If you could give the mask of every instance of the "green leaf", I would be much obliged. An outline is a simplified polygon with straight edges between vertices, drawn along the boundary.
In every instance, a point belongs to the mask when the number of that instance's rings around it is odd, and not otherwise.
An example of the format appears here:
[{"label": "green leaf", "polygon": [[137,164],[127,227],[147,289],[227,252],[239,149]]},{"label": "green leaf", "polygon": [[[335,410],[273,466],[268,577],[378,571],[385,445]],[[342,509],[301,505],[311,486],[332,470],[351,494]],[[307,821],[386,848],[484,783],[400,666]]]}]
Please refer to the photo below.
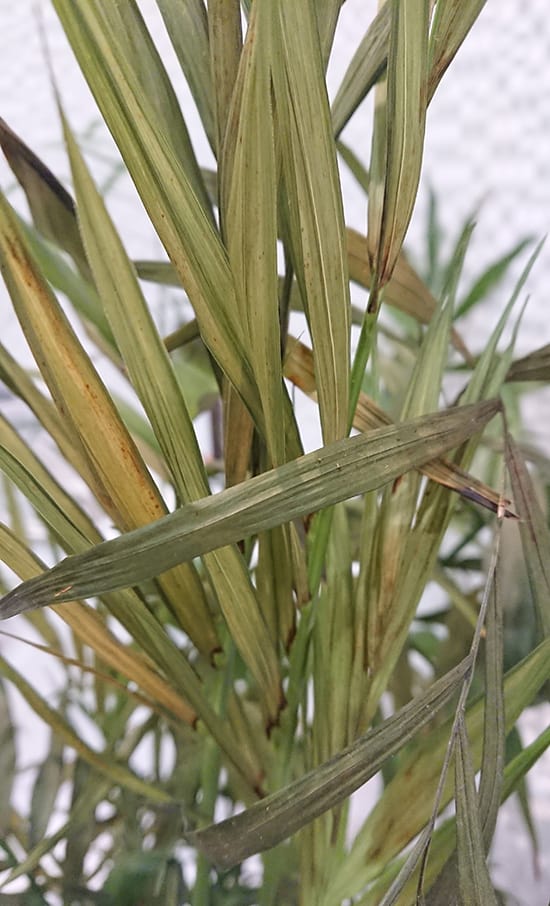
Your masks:
[{"label": "green leaf", "polygon": [[131,70],[134,86],[147,100],[150,117],[149,124],[165,137],[181,165],[197,199],[212,222],[214,222],[210,201],[176,94],[165,69],[160,55],[148,31],[136,0],[125,0],[124,3],[101,4],[98,9],[103,20],[102,26],[109,32],[110,41],[117,43],[119,53]]},{"label": "green leaf", "polygon": [[12,789],[15,778],[16,764],[15,729],[11,717],[11,711],[4,683],[0,680],[0,775],[2,779],[0,786],[0,838],[7,836],[10,822],[12,803]]},{"label": "green leaf", "polygon": [[[43,377],[53,397],[69,438],[85,463],[85,477],[105,510],[120,528],[136,527],[166,513],[167,508],[133,440],[124,425],[98,373],[33,258],[10,205],[0,192],[0,257],[4,276],[15,311]],[[177,621],[204,651],[212,651],[219,645],[203,588],[194,567],[190,564],[160,579]]]},{"label": "green leaf", "polygon": [[208,20],[205,6],[203,0],[163,0],[157,0],[157,4],[176,54],[193,96],[212,150],[216,151],[216,139],[214,121],[214,107],[209,45]]},{"label": "green leaf", "polygon": [[[369,192],[369,252],[375,277],[375,286],[383,287],[391,277],[404,240],[416,198],[423,154],[425,120],[427,103],[426,86],[429,17],[430,5],[429,0],[412,0],[405,4],[395,0],[391,4],[391,28],[388,58],[386,115],[375,121],[373,147],[378,163],[376,169],[372,168]],[[376,99],[381,103],[385,89],[382,85]]]},{"label": "green leaf", "polygon": [[[174,371],[139,286],[137,278],[102,200],[93,183],[65,121],[64,129],[70,157],[77,199],[79,221],[96,283],[129,375],[152,425],[167,463],[171,470],[179,497],[186,502],[208,495],[210,491],[194,429]],[[205,564],[221,608],[236,644],[257,680],[265,698],[269,720],[275,721],[282,698],[278,661],[243,559],[236,548],[224,548],[205,556]]]},{"label": "green leaf", "polygon": [[469,660],[465,660],[442,678],[434,683],[428,691],[414,700],[378,727],[370,731],[332,759],[280,791],[270,796],[243,812],[218,824],[187,835],[187,839],[221,867],[228,868],[250,855],[271,848],[334,806],[340,803],[378,771],[385,760],[394,754],[441,708],[449,701],[458,689],[470,666]]},{"label": "green leaf", "polygon": [[508,252],[493,263],[485,271],[473,284],[460,304],[457,308],[455,314],[455,319],[461,317],[468,311],[486,297],[500,282],[506,274],[511,264],[531,242],[530,237],[521,241],[517,244]]},{"label": "green leaf", "polygon": [[391,19],[390,3],[384,3],[377,14],[359,45],[347,69],[332,105],[332,122],[335,135],[339,136],[341,132],[359,105],[386,69]]},{"label": "green leaf", "polygon": [[275,28],[273,53],[279,62],[273,71],[276,118],[276,132],[280,147],[288,213],[288,241],[312,337],[322,430],[325,442],[336,440],[348,434],[348,409],[350,350],[350,305],[343,209],[336,154],[323,75],[323,66],[316,21],[309,3],[286,2],[273,4],[277,18]]},{"label": "green leaf", "polygon": [[519,528],[527,574],[541,629],[545,637],[550,636],[550,530],[536,493],[534,485],[520,450],[509,432],[506,432],[505,441],[506,459],[513,495],[520,517]]},{"label": "green leaf", "polygon": [[496,906],[497,902],[491,882],[485,859],[484,844],[479,813],[474,771],[464,717],[460,714],[458,722],[458,731],[455,750],[455,784],[458,870],[460,891],[463,902],[475,906]]},{"label": "green leaf", "polygon": [[203,340],[222,369],[248,406],[259,428],[263,430],[261,406],[236,308],[234,286],[225,251],[219,236],[196,196],[193,185],[163,131],[159,131],[152,103],[137,83],[132,62],[120,48],[117,38],[104,19],[104,4],[96,0],[55,0],[54,4],[70,43],[99,106],[103,116],[112,133],[152,222],[174,265],[196,314]]},{"label": "green leaf", "polygon": [[[345,861],[331,879],[327,892],[327,905],[354,895],[368,883],[381,874],[384,869],[422,830],[430,819],[441,769],[447,748],[453,716],[423,739],[420,739],[410,753],[401,762],[396,773],[355,839]],[[550,674],[550,640],[546,640],[519,664],[507,673],[504,682],[506,730],[511,729],[520,713],[533,699]],[[484,719],[484,695],[468,706],[466,721],[475,770],[479,767],[481,760]],[[442,809],[453,797],[452,777],[448,777],[441,801]],[[422,790],[422,796],[418,796],[418,790]],[[405,899],[406,906],[412,901]]]},{"label": "green leaf", "polygon": [[112,754],[95,751],[80,739],[78,735],[66,720],[48,704],[45,700],[8,661],[0,655],[0,673],[15,686],[36,714],[44,720],[66,745],[70,746],[86,761],[116,784],[120,784],[138,795],[155,802],[171,802],[171,797],[156,786],[141,779],[123,765],[112,759]]},{"label": "green leaf", "polygon": [[[450,862],[446,860],[451,856],[456,844],[455,819],[452,818],[440,826],[433,835],[430,845],[430,854],[426,874],[426,885],[428,892],[425,897],[425,906],[449,906],[457,892],[456,862],[454,862],[454,873],[446,874],[445,878],[437,875],[444,863],[446,871]],[[382,873],[371,887],[366,895],[358,900],[360,906],[391,906],[396,902],[400,906],[407,906],[415,900],[417,882],[414,876],[403,886],[400,882],[403,878],[406,860],[403,856],[389,863],[388,869]],[[505,801],[524,779],[526,774],[546,750],[550,744],[550,727],[541,733],[531,744],[509,760],[505,768],[501,802]],[[426,835],[420,835],[417,848],[422,849]],[[397,896],[392,898],[389,893],[394,888],[399,888]],[[388,882],[393,877],[397,883],[388,889]],[[382,900],[381,892],[387,890]]]},{"label": "green leaf", "polygon": [[428,98],[431,99],[444,74],[483,8],[487,0],[438,0],[434,16],[430,37],[430,68],[428,84]]},{"label": "green leaf", "polygon": [[3,599],[1,614],[4,618],[37,606],[93,595],[138,583],[206,552],[315,511],[388,483],[404,472],[436,457],[479,431],[498,410],[499,402],[485,402],[423,417],[411,422],[374,431],[368,435],[348,438],[215,495],[185,506],[151,525],[99,545],[89,552],[67,559],[37,579],[15,590]]}]

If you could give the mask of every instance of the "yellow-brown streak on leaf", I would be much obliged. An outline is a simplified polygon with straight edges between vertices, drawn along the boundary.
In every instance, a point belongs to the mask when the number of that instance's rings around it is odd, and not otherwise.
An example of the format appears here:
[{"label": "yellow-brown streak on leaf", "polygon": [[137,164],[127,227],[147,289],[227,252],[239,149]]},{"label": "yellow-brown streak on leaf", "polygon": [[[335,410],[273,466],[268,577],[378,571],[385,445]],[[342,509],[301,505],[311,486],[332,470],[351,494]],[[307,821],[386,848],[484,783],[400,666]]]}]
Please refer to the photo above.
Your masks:
[{"label": "yellow-brown streak on leaf", "polygon": [[[504,507],[503,514],[510,519],[518,517],[508,506],[511,501],[502,499],[500,494],[461,469],[445,458],[439,458],[417,470],[439,484],[448,488],[494,512]],[[287,344],[287,355],[284,368],[285,377],[312,399],[316,400],[315,378],[311,350],[299,341],[289,336]],[[363,392],[361,392],[353,422],[353,426],[364,433],[393,423],[388,414]]]},{"label": "yellow-brown streak on leaf", "polygon": [[[42,278],[22,235],[15,215],[8,202],[0,194],[0,247],[4,277],[18,318],[40,371],[63,421],[67,424],[68,435],[82,452],[90,470],[91,489],[119,530],[128,531],[157,520],[168,512],[165,503],[89,356],[82,346],[62,308],[47,283]],[[174,568],[157,579],[175,619],[203,653],[211,653],[217,649],[219,642],[200,579],[191,563]]]}]

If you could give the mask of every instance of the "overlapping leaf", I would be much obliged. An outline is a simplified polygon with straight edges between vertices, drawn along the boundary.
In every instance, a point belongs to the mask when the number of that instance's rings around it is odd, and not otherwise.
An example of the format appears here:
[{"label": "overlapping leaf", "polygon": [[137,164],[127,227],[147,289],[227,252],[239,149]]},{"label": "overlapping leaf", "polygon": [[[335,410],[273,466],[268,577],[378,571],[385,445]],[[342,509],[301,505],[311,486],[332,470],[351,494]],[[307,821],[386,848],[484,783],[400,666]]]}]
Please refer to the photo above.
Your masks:
[{"label": "overlapping leaf", "polygon": [[479,431],[498,410],[498,402],[490,401],[420,418],[396,427],[390,427],[341,441],[215,495],[187,505],[157,522],[102,544],[90,552],[67,559],[41,577],[15,590],[4,598],[1,612],[4,618],[33,607],[84,597],[135,584],[204,553],[262,530],[292,520],[387,483],[403,473],[455,446]]}]

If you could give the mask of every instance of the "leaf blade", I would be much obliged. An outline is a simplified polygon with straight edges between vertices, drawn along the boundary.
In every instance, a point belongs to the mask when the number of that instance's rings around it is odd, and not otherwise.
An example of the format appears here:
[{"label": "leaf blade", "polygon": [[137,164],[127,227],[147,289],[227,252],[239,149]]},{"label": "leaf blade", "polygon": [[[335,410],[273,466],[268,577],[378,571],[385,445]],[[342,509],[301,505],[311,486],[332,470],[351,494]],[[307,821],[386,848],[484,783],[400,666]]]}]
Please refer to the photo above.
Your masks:
[{"label": "leaf blade", "polygon": [[[4,598],[2,614],[5,618],[25,608],[87,596],[138,582],[207,551],[309,513],[388,482],[404,472],[454,446],[481,429],[498,410],[499,402],[490,401],[421,418],[405,424],[346,439],[210,497],[187,505],[151,525],[104,543],[94,550],[64,561],[33,583],[33,605],[29,603],[30,586],[16,590]],[[89,573],[86,582],[82,579],[87,569]]]}]

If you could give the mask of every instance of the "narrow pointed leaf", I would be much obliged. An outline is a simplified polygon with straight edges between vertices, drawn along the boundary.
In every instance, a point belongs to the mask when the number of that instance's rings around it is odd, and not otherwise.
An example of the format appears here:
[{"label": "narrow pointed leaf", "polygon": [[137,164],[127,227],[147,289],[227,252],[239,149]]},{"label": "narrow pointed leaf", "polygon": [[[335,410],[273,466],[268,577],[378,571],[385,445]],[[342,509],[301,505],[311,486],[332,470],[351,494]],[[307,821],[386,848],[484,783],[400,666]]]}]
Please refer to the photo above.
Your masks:
[{"label": "narrow pointed leaf", "polygon": [[474,906],[496,906],[497,902],[486,864],[474,773],[465,723],[463,717],[459,719],[455,755],[455,771],[457,843],[458,868],[460,892],[464,903]]},{"label": "narrow pointed leaf", "polygon": [[332,105],[332,122],[335,135],[339,136],[344,127],[361,102],[384,72],[386,68],[388,47],[390,34],[391,12],[389,3],[385,3],[373,20],[357,49],[347,69]]},{"label": "narrow pointed leaf", "polygon": [[[429,0],[413,0],[405,4],[395,0],[391,4],[391,29],[388,62],[386,115],[374,126],[373,147],[385,159],[375,173],[371,170],[371,183],[369,193],[369,236],[371,260],[377,286],[383,287],[391,277],[406,234],[416,197],[422,161],[427,100],[426,89],[429,14],[430,6]],[[384,137],[378,134],[382,129],[385,133]]]},{"label": "narrow pointed leaf", "polygon": [[508,431],[506,437],[506,460],[514,499],[520,516],[519,528],[527,573],[541,628],[545,637],[550,636],[550,532],[547,521],[537,497],[533,483],[520,450]]},{"label": "narrow pointed leaf", "polygon": [[[129,633],[133,639],[149,657],[152,663],[159,665],[170,684],[168,709],[173,710],[172,688],[178,698],[184,697],[178,715],[195,726],[200,719],[218,744],[235,771],[242,777],[247,791],[258,792],[260,781],[257,766],[250,761],[242,746],[242,740],[237,741],[227,724],[214,710],[210,704],[203,685],[193,667],[151,612],[140,596],[132,589],[126,589],[102,598],[109,611]],[[0,556],[7,566],[23,579],[27,580],[35,576],[42,565],[7,528],[0,524]],[[78,618],[78,608],[70,615],[66,612],[71,608],[72,602],[63,613],[64,619],[71,624]],[[155,697],[154,690],[149,691]],[[191,714],[187,702],[192,708]]]},{"label": "narrow pointed leaf", "polygon": [[443,0],[438,0],[431,31],[430,40],[430,65],[428,91],[428,97],[431,99],[444,74],[480,13],[485,4],[486,0]]},{"label": "narrow pointed leaf", "polygon": [[[166,461],[171,470],[179,496],[186,502],[209,494],[209,486],[194,429],[171,363],[142,294],[135,273],[102,200],[93,183],[68,127],[64,125],[77,196],[79,220],[96,283],[104,301],[104,306],[130,377],[153,427]],[[269,719],[275,721],[281,701],[280,680],[277,658],[244,563],[237,549],[227,547],[208,555],[205,560],[211,581],[235,642],[263,692]]]},{"label": "narrow pointed leaf", "polygon": [[153,224],[173,263],[195,311],[203,340],[222,369],[244,400],[262,431],[262,413],[236,308],[233,282],[226,255],[219,235],[197,199],[192,186],[172,147],[156,127],[156,118],[149,102],[136,82],[132,68],[104,20],[102,3],[97,0],[55,0],[54,4],[70,43],[137,188]]},{"label": "narrow pointed leaf", "polygon": [[156,1],[176,54],[193,96],[212,150],[216,150],[216,140],[214,120],[214,107],[209,45],[208,23],[206,10],[203,0],[160,0]]},{"label": "narrow pointed leaf", "polygon": [[46,397],[38,388],[32,379],[11,355],[0,342],[0,378],[12,392],[18,398],[27,405],[38,421],[53,440],[67,461],[81,476],[89,486],[93,484],[90,468],[80,447],[75,443],[70,431],[67,427],[51,399]]},{"label": "narrow pointed leaf", "polygon": [[222,215],[225,239],[235,284],[237,299],[264,414],[267,445],[272,465],[279,465],[285,461],[285,438],[279,427],[284,421],[284,392],[282,374],[277,265],[277,190],[278,170],[275,149],[274,114],[272,100],[271,73],[273,18],[269,3],[252,8],[246,40],[242,54],[223,154]]},{"label": "narrow pointed leaf", "polygon": [[467,672],[469,665],[467,659],[435,683],[428,691],[411,702],[377,728],[372,730],[323,765],[244,812],[223,822],[186,836],[188,840],[221,867],[228,868],[254,853],[264,851],[285,839],[332,807],[340,803],[378,771],[384,761],[399,750],[441,708],[452,698]]},{"label": "narrow pointed leaf", "polygon": [[46,239],[52,241],[69,254],[81,272],[89,277],[89,271],[84,250],[77,225],[72,198],[56,177],[23,141],[12,131],[4,120],[0,118],[0,145],[18,181],[25,192],[34,224]]},{"label": "narrow pointed leaf", "polygon": [[[513,518],[515,514],[508,506],[510,500],[502,499],[500,494],[470,474],[462,470],[448,459],[441,458],[419,467],[420,471],[436,482],[485,507],[495,513],[499,507],[505,507],[504,516]],[[284,373],[286,377],[312,399],[316,400],[316,388],[312,354],[308,347],[293,338],[288,339]],[[363,392],[361,391],[352,425],[358,430],[366,433],[370,431],[393,423],[387,413]]]},{"label": "narrow pointed leaf", "polygon": [[216,146],[222,172],[225,165],[222,155],[222,149],[227,132],[233,127],[228,125],[232,97],[234,92],[242,46],[241,12],[239,0],[211,0],[208,7],[208,26],[210,57],[217,139]]},{"label": "narrow pointed leaf", "polygon": [[405,424],[346,439],[210,497],[187,505],[157,522],[97,546],[88,553],[69,558],[39,578],[15,590],[4,598],[0,613],[4,618],[30,608],[84,597],[135,584],[213,549],[310,513],[392,481],[404,472],[434,458],[480,431],[499,409],[499,402],[491,401],[424,417]]},{"label": "narrow pointed leaf", "polygon": [[135,85],[146,99],[154,118],[151,122],[166,138],[182,166],[195,194],[208,216],[213,220],[210,201],[176,94],[165,69],[160,55],[148,31],[136,0],[125,0],[123,4],[114,3],[102,4],[101,13],[112,40],[117,42],[120,56],[124,58],[132,68]]},{"label": "narrow pointed leaf", "polygon": [[273,74],[278,136],[281,148],[283,175],[288,207],[288,238],[312,338],[323,436],[326,442],[345,436],[348,430],[350,307],[343,212],[335,144],[332,134],[317,27],[310,3],[285,2],[274,6],[278,20],[274,32],[274,54],[279,58]]},{"label": "narrow pointed leaf", "polygon": [[502,256],[489,267],[484,272],[474,283],[456,310],[455,318],[459,318],[487,296],[501,281],[507,272],[511,264],[530,243],[531,239],[524,239],[518,243],[508,252]]},{"label": "narrow pointed leaf", "polygon": [[[136,527],[166,513],[166,506],[133,440],[124,425],[99,375],[31,255],[10,205],[0,193],[0,258],[4,277],[18,318],[45,381],[73,442],[87,462],[94,492],[115,523],[122,528]],[[193,565],[188,565],[161,579],[178,620],[204,651],[211,651],[219,645],[203,590]]]},{"label": "narrow pointed leaf", "polygon": [[[327,902],[337,902],[354,895],[371,880],[420,833],[430,817],[441,768],[447,747],[453,718],[451,717],[425,740],[420,740],[415,748],[401,763],[397,772],[356,837],[345,861],[331,880],[327,895]],[[519,664],[507,672],[504,683],[506,732],[512,728],[519,714],[533,699],[550,675],[550,640],[546,640]],[[481,763],[484,715],[484,698],[480,697],[468,707],[466,721],[475,770]],[[448,777],[440,807],[450,802],[454,792],[452,777]],[[424,792],[420,798],[416,793],[420,788]]]},{"label": "narrow pointed leaf", "polygon": [[[437,872],[452,853],[456,843],[455,819],[450,819],[434,832],[430,845],[430,856],[425,877],[426,883],[425,906],[449,906],[457,891],[457,882],[456,863],[453,872],[446,875],[445,880],[441,875],[437,878]],[[524,749],[506,765],[504,773],[504,782],[502,790],[502,802],[504,802],[524,779],[526,774],[550,745],[550,727],[541,733],[529,746]],[[363,906],[389,906],[396,903],[400,906],[407,906],[415,900],[417,879],[413,877],[404,888],[402,884],[398,887],[403,896],[390,897],[391,887],[381,900],[381,890],[386,890],[388,879],[383,873],[371,887],[368,894],[357,901]],[[421,835],[414,849],[421,850],[426,841],[425,835]],[[394,862],[390,870],[393,876],[397,870],[399,864]],[[445,863],[445,873],[450,862]],[[400,880],[407,880],[401,876]]]},{"label": "narrow pointed leaf", "polygon": [[82,758],[116,784],[120,784],[138,795],[155,802],[170,802],[170,797],[156,786],[140,779],[128,769],[115,761],[108,755],[95,751],[80,739],[78,735],[64,718],[50,706],[40,694],[27,682],[25,678],[0,655],[0,674],[14,684],[23,697],[32,708],[66,744],[74,749]]}]

